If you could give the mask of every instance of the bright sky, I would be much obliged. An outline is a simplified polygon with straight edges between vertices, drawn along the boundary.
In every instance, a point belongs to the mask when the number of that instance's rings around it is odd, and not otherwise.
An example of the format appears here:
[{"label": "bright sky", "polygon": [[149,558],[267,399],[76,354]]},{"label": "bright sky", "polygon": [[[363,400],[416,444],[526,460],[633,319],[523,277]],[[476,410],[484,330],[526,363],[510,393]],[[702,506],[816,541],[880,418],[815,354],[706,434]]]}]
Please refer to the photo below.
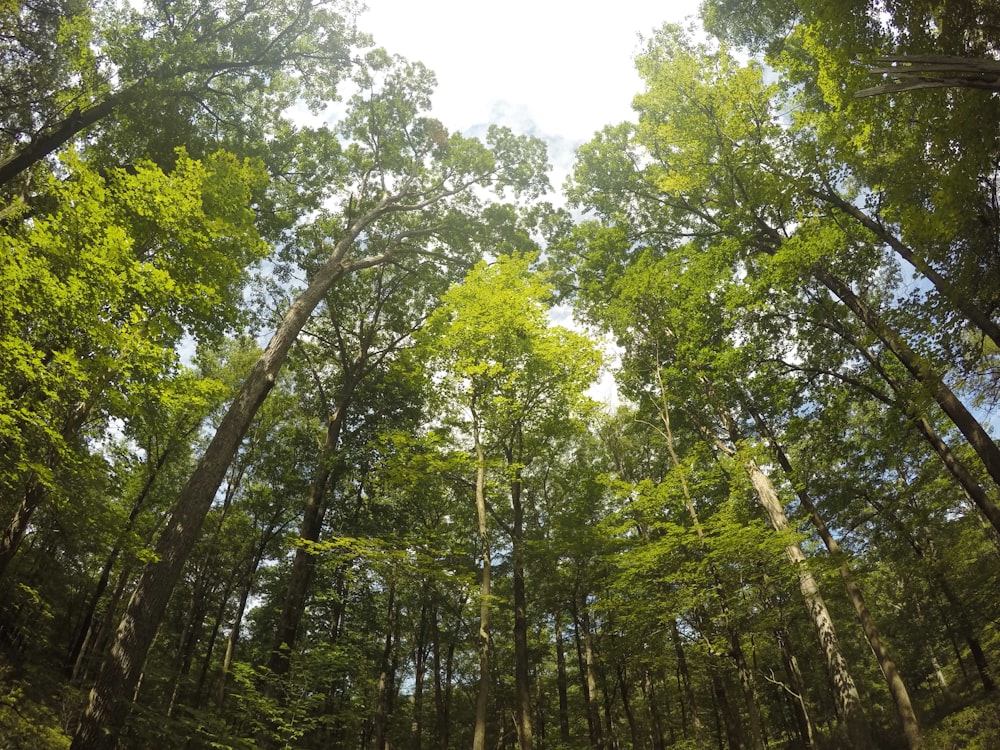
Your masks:
[{"label": "bright sky", "polygon": [[549,142],[550,158],[556,166],[553,182],[557,190],[573,158],[573,151],[605,125],[631,118],[630,102],[641,86],[632,61],[640,46],[640,35],[647,36],[665,22],[679,22],[697,13],[698,0],[618,0],[614,2],[550,0],[367,0],[370,9],[359,19],[359,26],[390,52],[423,63],[436,73],[439,82],[432,113],[451,130],[466,132],[493,122],[508,125],[518,132],[536,135]]},{"label": "bright sky", "polygon": [[[577,148],[604,126],[632,118],[631,102],[642,86],[632,61],[644,38],[665,22],[679,23],[696,14],[699,0],[617,0],[613,2],[582,0],[367,0],[370,9],[359,18],[359,26],[390,52],[424,64],[436,73],[438,85],[431,112],[450,130],[476,135],[490,122],[509,126],[516,132],[538,136],[548,143],[553,188],[558,191],[571,169]],[[613,407],[618,401],[613,375],[608,372],[589,394]],[[567,308],[553,314],[554,322],[572,325]]]}]

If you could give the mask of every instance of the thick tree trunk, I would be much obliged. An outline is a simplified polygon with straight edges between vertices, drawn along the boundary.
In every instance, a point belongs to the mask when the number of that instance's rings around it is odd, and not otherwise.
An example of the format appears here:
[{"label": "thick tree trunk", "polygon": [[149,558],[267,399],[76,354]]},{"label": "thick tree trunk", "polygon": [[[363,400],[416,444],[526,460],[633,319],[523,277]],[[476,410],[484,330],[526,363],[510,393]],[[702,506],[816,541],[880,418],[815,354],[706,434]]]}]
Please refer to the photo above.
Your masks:
[{"label": "thick tree trunk", "polygon": [[477,473],[475,491],[481,559],[480,616],[478,639],[479,682],[477,696],[473,743],[473,750],[486,750],[486,728],[488,713],[489,684],[491,679],[490,654],[491,576],[491,548],[488,531],[488,512],[485,494],[486,464],[484,451],[481,443],[478,417],[473,413],[473,435],[477,466]]},{"label": "thick tree trunk", "polygon": [[[1000,449],[982,426],[926,360],[918,356],[880,316],[853,292],[845,282],[824,270],[818,268],[813,270],[817,279],[831,290],[884,344],[933,398],[966,438],[981,460],[987,471],[996,484],[1000,487]],[[995,529],[1000,530],[1000,510],[993,504],[981,509]]]},{"label": "thick tree trunk", "polygon": [[271,389],[295,339],[313,311],[338,278],[351,271],[385,262],[386,256],[371,257],[347,264],[345,259],[357,236],[370,224],[390,209],[390,197],[385,197],[377,206],[355,222],[337,243],[330,258],[290,307],[223,418],[198,466],[181,491],[179,502],[155,549],[156,559],[146,565],[119,627],[115,644],[102,665],[72,744],[73,750],[112,750],[124,723],[149,650],[185,561],[197,542],[203,522],[247,429]]},{"label": "thick tree trunk", "polygon": [[[858,692],[839,644],[832,620],[805,557],[798,543],[786,545],[786,553],[790,562],[797,573],[802,594],[819,639],[833,685],[838,711],[844,722],[849,740],[854,750],[873,750],[875,747]],[[750,460],[745,465],[756,493],[775,530],[780,533],[787,530],[788,522],[776,492],[770,480],[755,461]]]}]

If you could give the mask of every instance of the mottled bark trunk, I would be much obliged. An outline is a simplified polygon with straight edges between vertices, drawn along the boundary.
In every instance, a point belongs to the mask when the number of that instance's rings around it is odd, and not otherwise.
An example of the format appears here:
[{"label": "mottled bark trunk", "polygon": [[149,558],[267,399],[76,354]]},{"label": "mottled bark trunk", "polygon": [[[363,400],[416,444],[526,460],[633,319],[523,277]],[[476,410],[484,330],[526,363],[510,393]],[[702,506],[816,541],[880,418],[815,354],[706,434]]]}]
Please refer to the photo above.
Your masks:
[{"label": "mottled bark trunk", "polygon": [[[786,554],[798,576],[801,591],[819,639],[833,687],[839,714],[843,720],[851,746],[856,750],[873,750],[875,747],[857,689],[840,646],[833,622],[814,577],[798,544],[786,544]],[[775,530],[780,533],[788,530],[788,523],[779,499],[771,481],[754,461],[748,461],[746,467],[757,495]]]},{"label": "mottled bark trunk", "polygon": [[[891,695],[904,737],[910,750],[917,750],[922,744],[920,728],[908,690],[883,638],[876,622],[868,607],[861,588],[851,570],[847,556],[843,553],[802,483],[795,482],[797,496],[831,556],[839,563],[838,569],[846,591],[868,642],[883,674]],[[782,469],[793,481],[795,477],[789,458],[773,433],[760,415],[753,411],[754,418],[767,437]]]},{"label": "mottled bark trunk", "polygon": [[488,531],[488,511],[485,494],[486,466],[485,455],[481,442],[478,418],[473,414],[473,436],[477,467],[477,473],[475,490],[481,562],[480,617],[477,648],[479,665],[479,681],[477,697],[473,741],[473,750],[486,750],[486,728],[488,713],[489,684],[491,679],[490,652],[491,578],[491,548]]},{"label": "mottled bark trunk", "polygon": [[112,750],[127,716],[146,658],[184,564],[197,541],[206,515],[249,426],[273,385],[295,339],[313,311],[338,278],[351,271],[385,262],[385,256],[367,258],[350,263],[344,261],[358,235],[370,224],[390,209],[388,196],[375,208],[353,223],[336,245],[330,258],[291,306],[224,416],[197,468],[181,490],[179,501],[155,548],[155,560],[146,565],[120,624],[114,646],[102,664],[72,744],[73,750]]}]

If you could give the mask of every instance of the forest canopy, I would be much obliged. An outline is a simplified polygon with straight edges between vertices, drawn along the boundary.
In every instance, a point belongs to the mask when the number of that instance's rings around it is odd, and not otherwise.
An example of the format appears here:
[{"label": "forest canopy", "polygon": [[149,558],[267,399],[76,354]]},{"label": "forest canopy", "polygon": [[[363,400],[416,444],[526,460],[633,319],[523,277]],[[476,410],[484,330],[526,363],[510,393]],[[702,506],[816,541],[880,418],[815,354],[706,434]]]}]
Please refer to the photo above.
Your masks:
[{"label": "forest canopy", "polygon": [[[646,35],[634,61],[641,81],[630,120],[608,124],[577,149],[570,179],[554,189],[545,141],[496,124],[470,134],[451,130],[432,114],[433,71],[374,45],[350,0],[211,0],[135,3],[29,0],[0,6],[0,748],[271,748],[560,750],[986,748],[1000,744],[996,662],[1000,659],[1000,461],[995,412],[1000,392],[1000,8],[986,0],[916,3],[704,0],[698,29],[666,24]],[[593,399],[601,375],[618,383],[614,405]]]}]

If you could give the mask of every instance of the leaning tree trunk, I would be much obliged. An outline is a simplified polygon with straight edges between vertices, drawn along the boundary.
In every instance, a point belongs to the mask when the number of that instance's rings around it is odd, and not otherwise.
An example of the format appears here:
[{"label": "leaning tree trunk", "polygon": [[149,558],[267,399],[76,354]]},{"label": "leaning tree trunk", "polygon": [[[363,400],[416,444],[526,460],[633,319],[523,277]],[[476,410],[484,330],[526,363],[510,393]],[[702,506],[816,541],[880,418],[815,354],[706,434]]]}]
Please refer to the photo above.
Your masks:
[{"label": "leaning tree trunk", "polygon": [[992,340],[995,346],[1000,347],[1000,326],[990,318],[988,314],[966,295],[954,287],[951,282],[933,268],[928,262],[902,241],[896,235],[857,206],[831,191],[827,192],[813,191],[812,194],[851,217],[885,243],[911,265],[933,285],[937,291],[953,308],[961,313],[988,338]]},{"label": "leaning tree trunk", "polygon": [[[927,360],[917,355],[895,331],[842,280],[823,269],[815,268],[814,273],[817,279],[833,292],[883,343],[933,398],[966,438],[979,457],[994,482],[1000,487],[1000,448]],[[995,529],[1000,530],[1000,510],[993,504],[981,509]]]},{"label": "leaning tree trunk", "polygon": [[[883,674],[894,702],[898,719],[908,746],[911,750],[915,750],[922,745],[919,725],[909,692],[881,634],[880,630],[866,603],[863,593],[850,567],[847,556],[841,549],[803,486],[796,482],[796,494],[832,557],[839,563],[839,572],[850,600],[855,610],[864,633]],[[790,460],[769,426],[752,407],[751,412],[755,420],[767,437],[782,469],[793,480],[794,475]]]},{"label": "leaning tree trunk", "polygon": [[335,282],[347,273],[385,262],[390,256],[380,255],[347,262],[347,254],[362,231],[391,208],[390,197],[386,196],[371,210],[354,222],[336,244],[329,259],[290,307],[224,416],[199,464],[181,491],[179,501],[155,548],[155,559],[146,565],[119,626],[115,642],[102,664],[72,744],[72,750],[113,750],[126,719],[148,652],[186,560],[196,543],[204,520],[244,435],[273,385],[294,341],[311,314]]},{"label": "leaning tree trunk", "polygon": [[[797,572],[801,591],[821,645],[832,681],[839,714],[844,721],[850,743],[854,750],[873,750],[875,747],[856,686],[850,673],[847,662],[841,650],[832,619],[822,597],[817,583],[798,544],[790,543],[785,548],[787,557]],[[745,465],[757,495],[775,530],[780,533],[787,531],[788,522],[774,487],[769,478],[754,461],[750,459]]]}]

